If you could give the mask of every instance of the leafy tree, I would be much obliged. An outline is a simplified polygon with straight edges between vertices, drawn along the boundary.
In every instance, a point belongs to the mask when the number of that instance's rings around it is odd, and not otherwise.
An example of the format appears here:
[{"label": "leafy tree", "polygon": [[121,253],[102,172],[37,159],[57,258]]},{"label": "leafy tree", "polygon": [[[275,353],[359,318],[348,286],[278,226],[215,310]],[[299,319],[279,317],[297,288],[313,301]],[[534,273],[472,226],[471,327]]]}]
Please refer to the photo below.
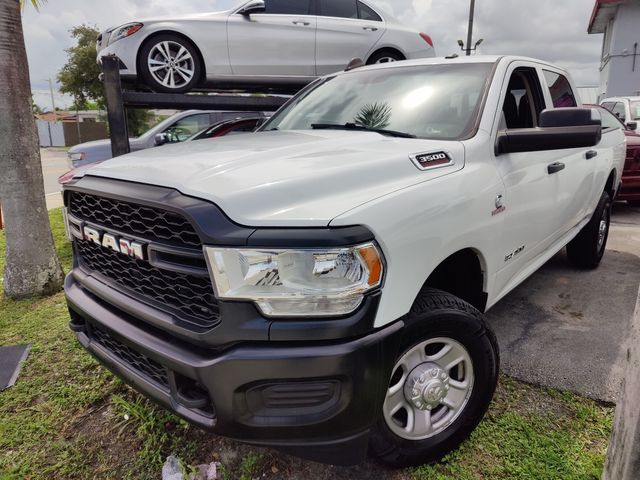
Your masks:
[{"label": "leafy tree", "polygon": [[[61,85],[60,91],[71,95],[74,99],[74,108],[81,110],[88,109],[91,103],[95,103],[98,109],[104,109],[106,103],[103,83],[99,79],[101,70],[96,61],[97,54],[96,42],[99,32],[97,27],[83,24],[72,28],[70,32],[72,38],[76,39],[76,45],[66,50],[68,57],[67,63],[62,67],[57,77]],[[130,135],[137,136],[147,131],[150,114],[144,110],[127,110],[127,118]]]},{"label": "leafy tree", "polygon": [[[21,12],[22,0],[0,0],[0,70],[2,77],[0,84],[0,161],[0,201],[4,216],[6,232],[6,257],[3,288],[5,297],[20,298],[49,294],[59,290],[63,281],[63,273],[54,246],[46,206],[38,140],[32,109],[32,97],[22,24]],[[39,2],[32,0],[32,4],[37,7]]]},{"label": "leafy tree", "polygon": [[32,111],[34,115],[43,113],[43,111],[41,107],[36,103],[32,95]]}]

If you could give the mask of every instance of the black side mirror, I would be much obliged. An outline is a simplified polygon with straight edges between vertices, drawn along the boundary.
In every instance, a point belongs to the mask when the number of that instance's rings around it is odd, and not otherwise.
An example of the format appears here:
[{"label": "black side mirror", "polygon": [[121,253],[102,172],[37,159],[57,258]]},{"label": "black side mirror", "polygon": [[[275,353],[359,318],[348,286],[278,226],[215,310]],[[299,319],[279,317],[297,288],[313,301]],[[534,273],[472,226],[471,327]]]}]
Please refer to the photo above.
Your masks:
[{"label": "black side mirror", "polygon": [[633,121],[629,121],[631,122],[627,122],[626,125],[627,129],[635,131],[636,129],[637,131],[638,123],[639,122]]},{"label": "black side mirror", "polygon": [[265,0],[252,0],[243,6],[238,12],[244,16],[248,17],[252,14],[259,13],[264,13],[266,10]]},{"label": "black side mirror", "polygon": [[167,134],[165,133],[159,133],[155,135],[154,140],[156,146],[160,146],[170,142]]},{"label": "black side mirror", "polygon": [[590,108],[570,107],[572,108],[558,108],[545,110],[540,114],[539,128],[509,129],[499,132],[495,149],[497,155],[509,153],[592,147],[600,142],[602,134],[602,124],[600,112],[596,109]]}]

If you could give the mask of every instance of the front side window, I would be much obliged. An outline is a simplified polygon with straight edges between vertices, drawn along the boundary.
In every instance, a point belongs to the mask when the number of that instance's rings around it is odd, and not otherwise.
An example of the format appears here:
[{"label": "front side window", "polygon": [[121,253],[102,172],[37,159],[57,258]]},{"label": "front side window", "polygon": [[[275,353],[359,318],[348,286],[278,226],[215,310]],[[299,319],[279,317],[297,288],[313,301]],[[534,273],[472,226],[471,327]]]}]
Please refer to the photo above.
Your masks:
[{"label": "front side window", "polygon": [[295,15],[310,15],[310,8],[311,0],[265,0],[265,13],[268,14]]},{"label": "front side window", "polygon": [[492,64],[488,63],[461,65],[434,65],[399,67],[387,69],[356,70],[327,79],[314,88],[303,93],[265,125],[264,130],[310,130],[324,128],[345,128],[365,127],[369,129],[382,129],[422,138],[450,140],[464,138],[473,131],[491,70]]},{"label": "front side window", "polygon": [[319,15],[329,17],[349,18],[358,19],[358,12],[356,0],[319,0]]},{"label": "front side window", "polygon": [[631,118],[633,121],[640,120],[640,101],[632,101],[631,100],[630,105]]},{"label": "front side window", "polygon": [[358,10],[358,17],[363,20],[370,21],[374,21],[381,22],[382,18],[371,8],[358,0],[357,4]]},{"label": "front side window", "polygon": [[207,127],[210,123],[210,119],[208,114],[199,114],[186,117],[179,120],[173,124],[163,132],[167,135],[167,140],[171,143],[181,142],[185,141],[198,132]]},{"label": "front side window", "polygon": [[543,72],[550,92],[554,108],[571,107],[576,107],[577,103],[569,82],[566,77],[557,73],[545,70]]},{"label": "front side window", "polygon": [[611,108],[612,113],[618,117],[621,121],[624,121],[626,116],[624,104],[620,102],[616,102],[618,103],[615,103],[612,109]]},{"label": "front side window", "polygon": [[614,129],[623,129],[623,124],[615,116],[606,109],[603,108],[599,110],[602,120],[602,126],[603,130]]}]

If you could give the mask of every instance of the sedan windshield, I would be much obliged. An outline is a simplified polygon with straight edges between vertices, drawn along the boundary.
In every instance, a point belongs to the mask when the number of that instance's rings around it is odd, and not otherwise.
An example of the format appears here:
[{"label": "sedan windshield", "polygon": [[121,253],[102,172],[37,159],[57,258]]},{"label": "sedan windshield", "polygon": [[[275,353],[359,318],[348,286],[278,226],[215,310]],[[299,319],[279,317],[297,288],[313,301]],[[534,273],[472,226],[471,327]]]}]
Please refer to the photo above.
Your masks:
[{"label": "sedan windshield", "polygon": [[303,93],[290,105],[281,111],[265,126],[264,130],[286,130],[337,129],[367,132],[371,131],[396,136],[451,140],[463,138],[473,131],[492,65],[488,63],[473,64],[410,66],[354,71],[328,78],[315,87]]}]

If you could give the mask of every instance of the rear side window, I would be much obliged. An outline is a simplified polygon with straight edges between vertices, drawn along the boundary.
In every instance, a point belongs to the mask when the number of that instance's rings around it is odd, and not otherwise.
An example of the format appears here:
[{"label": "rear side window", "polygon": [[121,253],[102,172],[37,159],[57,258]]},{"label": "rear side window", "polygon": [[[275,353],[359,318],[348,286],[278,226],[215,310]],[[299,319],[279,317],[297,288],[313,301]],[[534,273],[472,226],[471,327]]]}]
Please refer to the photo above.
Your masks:
[{"label": "rear side window", "polygon": [[565,76],[550,71],[544,70],[544,74],[551,96],[553,102],[554,108],[569,107],[576,107],[577,103],[569,82]]},{"label": "rear side window", "polygon": [[356,0],[319,0],[319,15],[321,16],[345,18],[349,18],[358,19],[358,10]]},{"label": "rear side window", "polygon": [[358,12],[358,17],[363,20],[372,21],[377,21],[381,23],[382,19],[373,9],[359,1],[357,2]]},{"label": "rear side window", "polygon": [[297,15],[310,15],[310,8],[311,0],[265,0],[265,13],[268,14]]}]

